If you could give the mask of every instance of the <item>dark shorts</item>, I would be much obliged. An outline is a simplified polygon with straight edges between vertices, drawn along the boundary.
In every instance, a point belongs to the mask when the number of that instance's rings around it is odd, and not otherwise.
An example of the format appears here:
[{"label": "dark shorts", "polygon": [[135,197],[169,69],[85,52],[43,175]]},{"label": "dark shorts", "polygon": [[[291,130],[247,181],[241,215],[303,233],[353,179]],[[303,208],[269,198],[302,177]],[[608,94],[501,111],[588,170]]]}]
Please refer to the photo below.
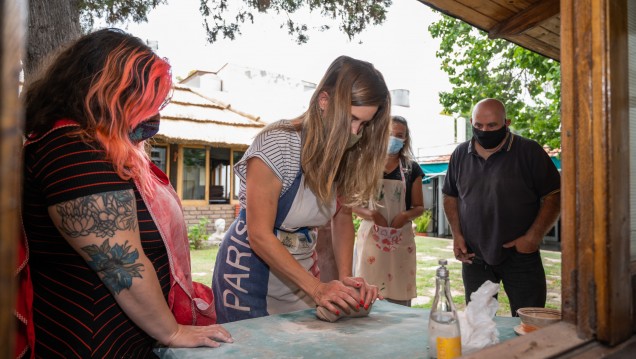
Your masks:
[{"label": "dark shorts", "polygon": [[516,310],[525,307],[545,307],[547,289],[545,273],[539,251],[528,254],[520,253],[513,249],[501,264],[491,266],[478,259],[471,264],[462,263],[462,274],[467,304],[470,300],[470,294],[474,292],[487,280],[497,283],[502,283],[510,302],[511,311],[513,316],[517,316]]}]

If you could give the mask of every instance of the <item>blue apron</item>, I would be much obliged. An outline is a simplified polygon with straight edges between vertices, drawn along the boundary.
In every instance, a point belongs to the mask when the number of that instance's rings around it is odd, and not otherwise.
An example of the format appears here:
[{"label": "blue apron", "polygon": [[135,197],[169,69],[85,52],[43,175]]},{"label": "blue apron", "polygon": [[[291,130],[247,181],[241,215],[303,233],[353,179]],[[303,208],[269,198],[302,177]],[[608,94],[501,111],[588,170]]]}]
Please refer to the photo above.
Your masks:
[{"label": "blue apron", "polygon": [[[292,283],[271,273],[268,265],[252,251],[249,243],[244,207],[240,212],[238,218],[232,223],[221,244],[217,255],[212,282],[218,323],[223,323],[310,308],[315,305],[310,297]],[[315,197],[305,186],[301,169],[289,189],[279,198],[274,228],[274,233],[282,244],[303,267],[317,277],[319,273],[316,263],[316,232],[313,227],[320,224],[316,220],[326,223],[335,209],[334,205],[323,217],[314,210],[304,213],[299,208],[304,207],[310,209],[316,207]],[[300,223],[306,220],[312,226],[290,227],[289,218],[297,217],[290,222]]]}]

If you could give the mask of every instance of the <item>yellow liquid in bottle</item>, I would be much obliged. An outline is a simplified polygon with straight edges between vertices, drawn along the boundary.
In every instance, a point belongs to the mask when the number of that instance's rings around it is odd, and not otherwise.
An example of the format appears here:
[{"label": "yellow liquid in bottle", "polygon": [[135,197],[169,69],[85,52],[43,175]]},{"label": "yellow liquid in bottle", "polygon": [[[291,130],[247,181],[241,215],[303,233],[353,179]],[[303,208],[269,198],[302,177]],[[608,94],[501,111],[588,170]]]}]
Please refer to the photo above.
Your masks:
[{"label": "yellow liquid in bottle", "polygon": [[460,337],[453,337],[449,338],[443,337],[436,337],[437,351],[437,359],[451,359],[456,358],[461,356],[461,341]]}]

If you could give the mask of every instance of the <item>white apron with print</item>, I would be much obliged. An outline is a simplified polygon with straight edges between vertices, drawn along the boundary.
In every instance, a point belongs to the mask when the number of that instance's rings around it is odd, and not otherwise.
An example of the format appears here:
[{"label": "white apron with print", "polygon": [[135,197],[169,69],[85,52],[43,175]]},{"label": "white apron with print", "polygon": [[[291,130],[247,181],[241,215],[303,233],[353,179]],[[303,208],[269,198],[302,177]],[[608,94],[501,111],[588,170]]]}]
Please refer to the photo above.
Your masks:
[{"label": "white apron with print", "polygon": [[[360,225],[357,236],[354,259],[354,275],[365,278],[367,282],[378,286],[383,297],[395,300],[409,300],[416,297],[416,255],[414,237],[411,221],[407,222],[401,229],[376,226],[373,221],[363,220]],[[401,180],[383,179],[379,202],[379,206],[369,208],[379,211],[390,225],[394,217],[406,209],[405,199],[406,185],[403,168],[400,163]]]}]

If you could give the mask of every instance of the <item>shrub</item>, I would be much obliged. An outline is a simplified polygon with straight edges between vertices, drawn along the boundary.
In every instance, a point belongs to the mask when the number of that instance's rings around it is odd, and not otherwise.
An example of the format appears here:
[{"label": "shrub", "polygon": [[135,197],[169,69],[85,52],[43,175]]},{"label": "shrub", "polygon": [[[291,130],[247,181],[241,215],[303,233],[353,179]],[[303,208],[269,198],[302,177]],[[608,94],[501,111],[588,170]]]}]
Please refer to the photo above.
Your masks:
[{"label": "shrub", "polygon": [[201,218],[198,224],[189,227],[188,232],[188,237],[191,248],[196,250],[203,248],[203,242],[207,239],[208,235],[207,226],[208,222],[208,218]]},{"label": "shrub", "polygon": [[362,219],[357,216],[358,215],[353,214],[353,217],[354,233],[358,234],[357,233],[357,232],[362,221]]},{"label": "shrub", "polygon": [[419,233],[423,233],[427,232],[428,228],[429,225],[432,218],[432,214],[430,210],[425,210],[422,215],[413,220],[416,226],[416,232]]}]

